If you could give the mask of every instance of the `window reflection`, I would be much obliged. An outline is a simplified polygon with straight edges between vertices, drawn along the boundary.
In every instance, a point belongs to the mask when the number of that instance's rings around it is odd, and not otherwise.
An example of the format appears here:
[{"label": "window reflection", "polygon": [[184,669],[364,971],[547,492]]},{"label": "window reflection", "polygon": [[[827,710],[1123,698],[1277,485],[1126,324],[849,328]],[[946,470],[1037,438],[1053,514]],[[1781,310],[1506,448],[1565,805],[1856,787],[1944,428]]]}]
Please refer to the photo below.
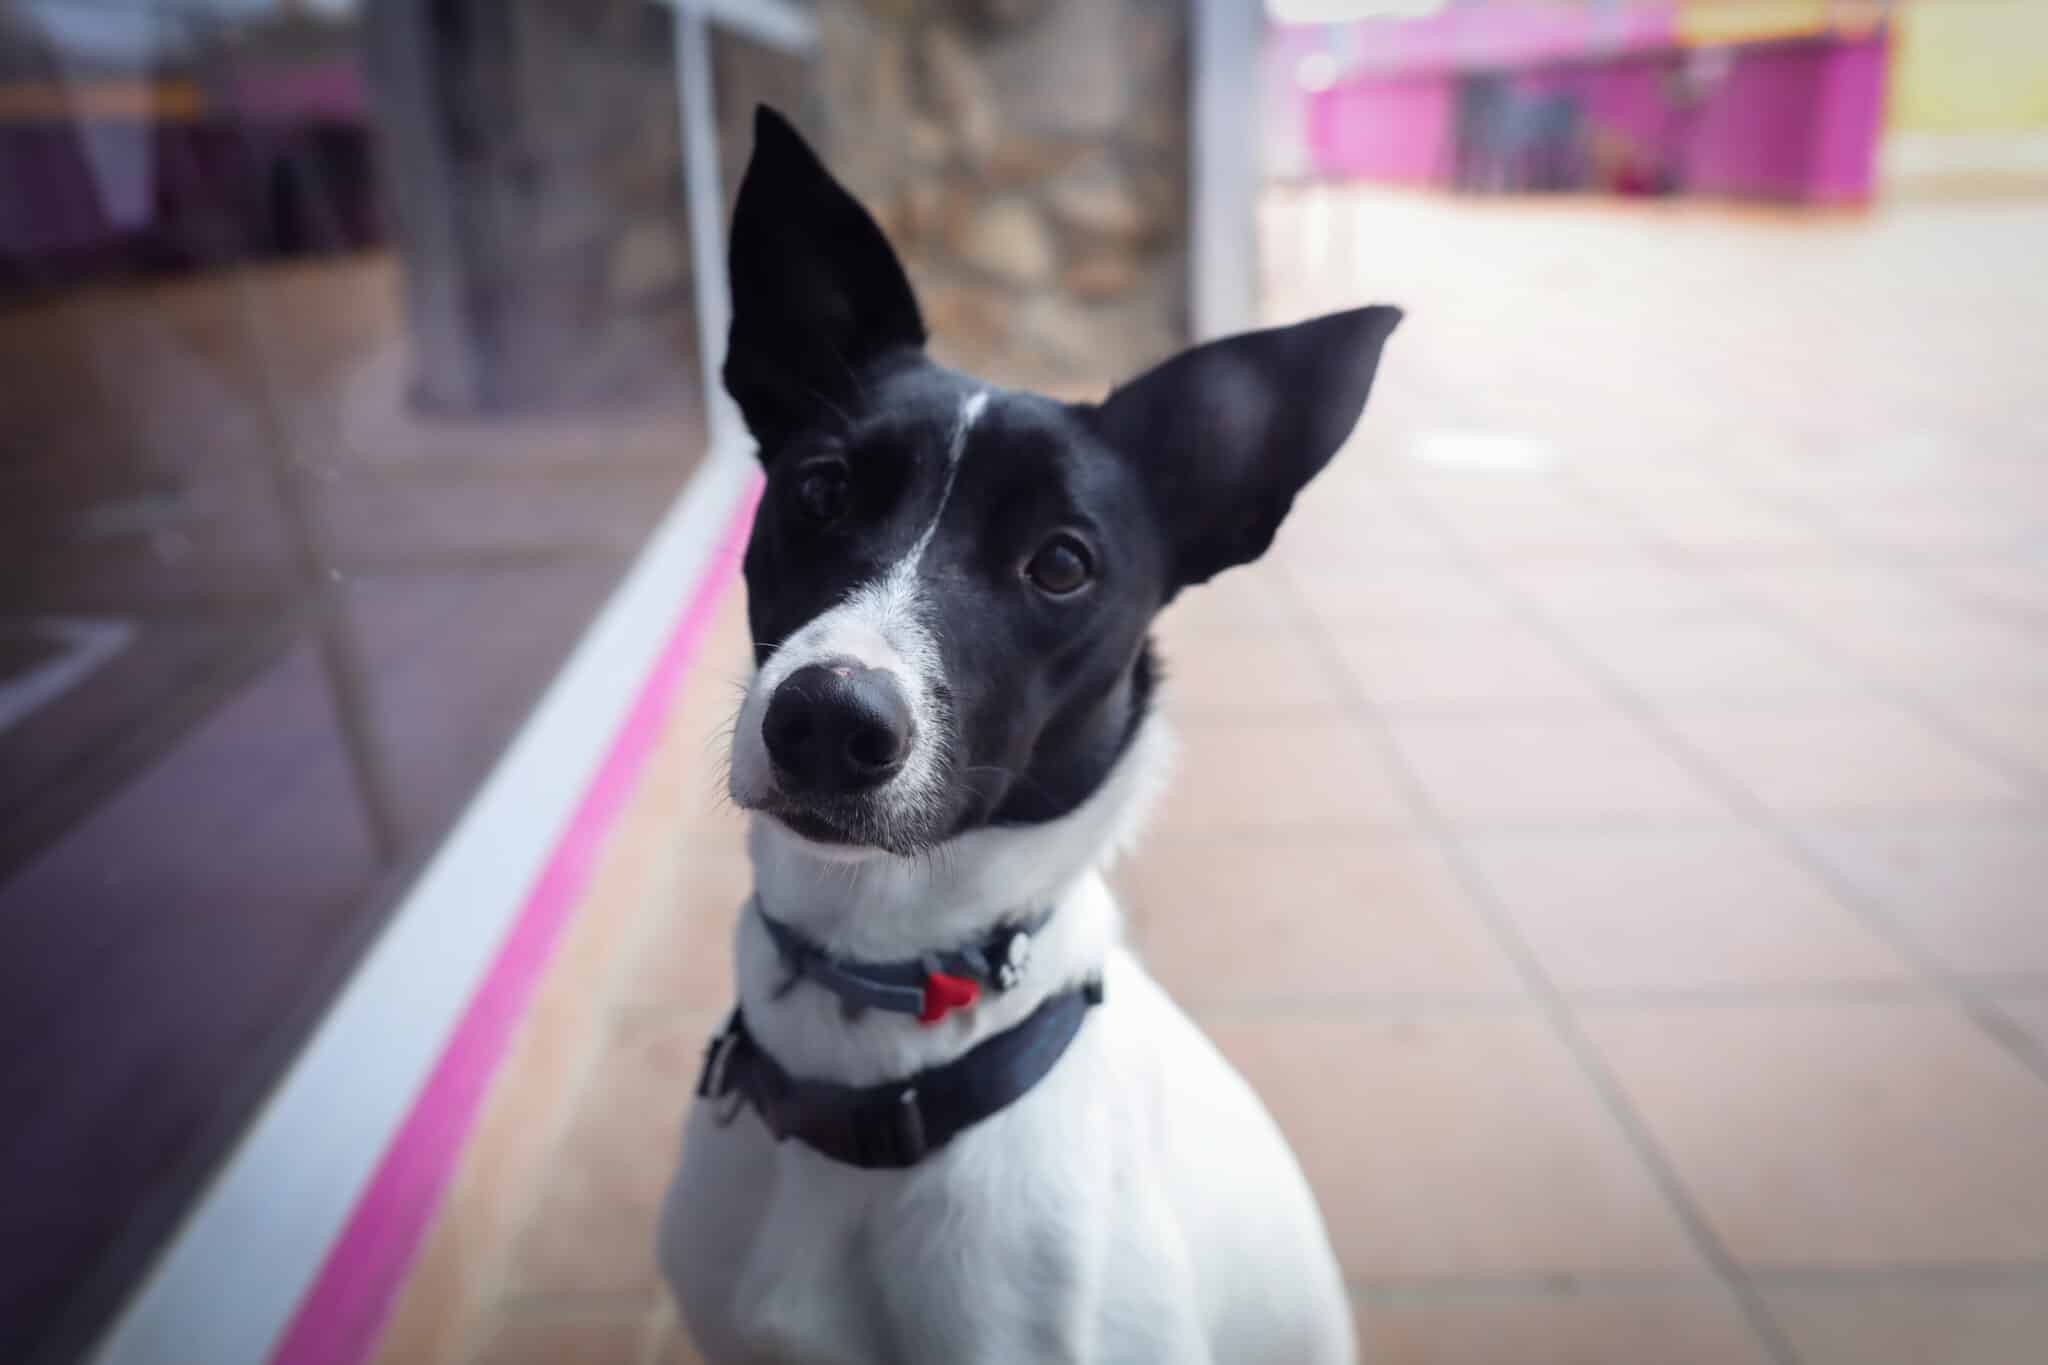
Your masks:
[{"label": "window reflection", "polygon": [[18,0],[0,7],[0,816],[0,1087],[11,1113],[0,1246],[0,1359],[75,1349],[168,1227],[487,771],[704,451],[671,34],[663,6],[550,0],[206,0]]}]

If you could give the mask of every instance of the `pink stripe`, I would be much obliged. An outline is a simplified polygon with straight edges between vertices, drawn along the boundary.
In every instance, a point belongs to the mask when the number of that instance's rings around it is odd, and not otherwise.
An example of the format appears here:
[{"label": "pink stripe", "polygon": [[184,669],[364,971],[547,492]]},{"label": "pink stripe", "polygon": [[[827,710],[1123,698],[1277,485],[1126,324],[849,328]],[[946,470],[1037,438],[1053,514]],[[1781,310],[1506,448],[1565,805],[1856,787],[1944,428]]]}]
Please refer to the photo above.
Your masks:
[{"label": "pink stripe", "polygon": [[734,513],[716,551],[591,783],[423,1089],[396,1134],[271,1357],[273,1365],[351,1365],[368,1357],[450,1179],[487,1089],[571,914],[605,840],[662,732],[679,685],[742,553],[760,487],[757,480]]}]

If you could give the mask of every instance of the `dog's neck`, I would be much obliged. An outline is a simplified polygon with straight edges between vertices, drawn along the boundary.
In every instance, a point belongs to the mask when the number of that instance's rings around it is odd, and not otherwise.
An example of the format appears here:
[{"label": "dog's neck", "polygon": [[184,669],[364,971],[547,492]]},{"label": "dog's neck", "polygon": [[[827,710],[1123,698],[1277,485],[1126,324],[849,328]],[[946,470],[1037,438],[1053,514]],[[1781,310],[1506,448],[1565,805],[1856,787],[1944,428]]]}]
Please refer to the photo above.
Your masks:
[{"label": "dog's neck", "polygon": [[1053,912],[1034,938],[1029,968],[1017,986],[928,1026],[907,1016],[870,1010],[850,1019],[834,994],[810,983],[789,987],[789,973],[755,913],[743,915],[736,938],[738,994],[750,1028],[778,1062],[797,1076],[857,1085],[877,1084],[945,1061],[1027,1016],[1045,997],[1099,975],[1121,932],[1116,908],[1099,873],[1132,839],[1164,780],[1171,742],[1161,719],[1148,717],[1100,788],[1071,813],[1043,824],[975,830],[917,858],[833,849],[801,839],[772,819],[756,818],[748,835],[758,906],[838,958],[895,962],[977,941],[1005,922],[1047,910]]}]

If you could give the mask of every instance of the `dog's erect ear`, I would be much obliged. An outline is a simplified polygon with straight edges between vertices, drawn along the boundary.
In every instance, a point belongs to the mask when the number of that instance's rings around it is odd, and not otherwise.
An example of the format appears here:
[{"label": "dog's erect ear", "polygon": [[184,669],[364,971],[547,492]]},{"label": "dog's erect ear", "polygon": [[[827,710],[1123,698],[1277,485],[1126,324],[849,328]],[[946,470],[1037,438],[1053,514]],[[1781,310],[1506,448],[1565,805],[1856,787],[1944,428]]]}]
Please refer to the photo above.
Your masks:
[{"label": "dog's erect ear", "polygon": [[1293,326],[1237,335],[1190,349],[1115,390],[1091,415],[1095,432],[1140,467],[1172,541],[1174,592],[1259,557],[1267,549],[1297,493],[1321,470],[1352,431],[1364,407],[1385,342],[1401,319],[1401,310],[1380,305],[1321,317]]},{"label": "dog's erect ear", "polygon": [[797,131],[780,114],[762,105],[755,115],[755,145],[738,193],[729,250],[733,315],[723,377],[768,460],[791,433],[829,413],[850,411],[859,401],[858,372],[891,350],[921,347],[926,334],[914,295],[899,260],[872,218],[832,177]]}]

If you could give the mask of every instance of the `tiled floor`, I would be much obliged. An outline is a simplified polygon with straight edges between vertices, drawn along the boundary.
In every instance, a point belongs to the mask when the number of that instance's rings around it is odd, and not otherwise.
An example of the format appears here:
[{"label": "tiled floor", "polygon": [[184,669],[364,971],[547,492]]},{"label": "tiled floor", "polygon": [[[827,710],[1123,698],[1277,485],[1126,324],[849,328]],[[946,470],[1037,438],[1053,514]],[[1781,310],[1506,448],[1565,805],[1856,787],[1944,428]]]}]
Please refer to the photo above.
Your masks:
[{"label": "tiled floor", "polygon": [[[1164,623],[1185,764],[1145,851],[1119,878],[1145,956],[1268,1098],[1318,1187],[1374,1360],[1401,1365],[2034,1365],[2048,1355],[2048,439],[2036,321],[2048,308],[2048,207],[1935,205],[1866,219],[1488,206],[1317,192],[1271,203],[1268,295],[1277,318],[1378,295],[1410,306],[1361,437],[1306,500],[1270,563],[1228,577]],[[747,882],[733,823],[707,796],[744,632],[735,603],[529,1023],[384,1344],[385,1362],[687,1361],[646,1250],[699,1041],[725,1000],[723,934]]]}]

